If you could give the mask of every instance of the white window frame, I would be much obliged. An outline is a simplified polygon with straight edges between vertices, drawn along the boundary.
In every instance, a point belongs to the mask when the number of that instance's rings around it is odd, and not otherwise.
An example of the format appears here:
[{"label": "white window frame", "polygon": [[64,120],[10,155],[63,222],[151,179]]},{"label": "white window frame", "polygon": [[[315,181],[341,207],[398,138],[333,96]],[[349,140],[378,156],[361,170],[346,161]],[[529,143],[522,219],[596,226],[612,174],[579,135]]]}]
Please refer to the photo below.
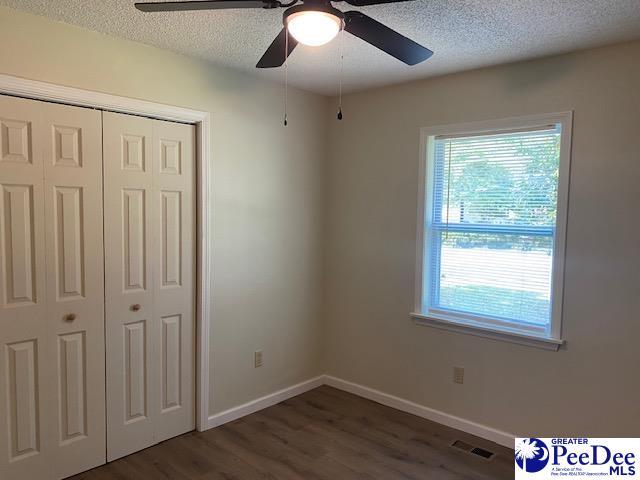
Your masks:
[{"label": "white window frame", "polygon": [[[567,216],[573,113],[565,112],[535,115],[420,128],[419,190],[418,195],[417,232],[414,311],[410,314],[415,323],[447,330],[548,349],[556,350],[564,343],[561,333]],[[456,314],[435,310],[424,304],[423,286],[424,272],[429,276],[428,264],[430,241],[425,236],[426,226],[430,223],[432,210],[429,206],[433,196],[433,179],[431,174],[435,140],[439,136],[468,135],[542,127],[556,124],[561,124],[560,155],[557,207],[552,272],[551,311],[550,326],[548,330],[526,331],[509,324],[480,316]],[[425,284],[429,284],[428,277]]]}]

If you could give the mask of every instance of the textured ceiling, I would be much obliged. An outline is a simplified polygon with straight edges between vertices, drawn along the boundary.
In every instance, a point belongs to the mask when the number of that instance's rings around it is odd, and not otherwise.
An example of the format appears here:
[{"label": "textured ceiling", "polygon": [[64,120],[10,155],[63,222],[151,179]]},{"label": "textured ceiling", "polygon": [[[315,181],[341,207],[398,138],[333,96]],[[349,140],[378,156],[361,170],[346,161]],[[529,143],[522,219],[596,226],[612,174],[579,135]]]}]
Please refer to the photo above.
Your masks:
[{"label": "textured ceiling", "polygon": [[[489,65],[503,63],[640,38],[640,0],[416,0],[403,3],[365,7],[362,11],[435,51],[434,57],[419,65],[408,67],[349,34],[344,37],[345,56],[343,90],[352,91]],[[256,70],[255,64],[282,26],[282,9],[183,12],[171,13],[142,13],[133,8],[134,0],[0,0],[1,4],[101,32],[126,38],[249,72],[260,77],[282,81],[282,69]],[[295,86],[326,95],[337,94],[339,68],[338,41],[320,47],[298,46],[289,59],[289,83]],[[335,5],[342,10],[355,9],[337,1]]]}]

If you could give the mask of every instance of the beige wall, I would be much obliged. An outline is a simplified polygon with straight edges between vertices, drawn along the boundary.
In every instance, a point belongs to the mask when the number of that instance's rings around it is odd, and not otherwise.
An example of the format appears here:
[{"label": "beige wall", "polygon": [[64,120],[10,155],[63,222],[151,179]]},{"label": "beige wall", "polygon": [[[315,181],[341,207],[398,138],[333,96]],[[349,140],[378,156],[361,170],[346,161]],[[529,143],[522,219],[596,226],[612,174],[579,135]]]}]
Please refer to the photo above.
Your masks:
[{"label": "beige wall", "polygon": [[[328,373],[461,417],[512,433],[548,435],[635,436],[640,432],[640,348],[640,221],[640,42],[626,44],[535,61],[479,70],[350,95],[343,99],[344,121],[337,123],[333,106],[329,107],[330,147],[326,187],[326,318],[327,322],[326,363]],[[418,171],[419,127],[566,110],[575,111],[566,262],[563,333],[567,348],[553,352],[415,325],[408,316],[413,304]],[[466,366],[465,385],[452,383],[452,366]]]},{"label": "beige wall", "polygon": [[[411,400],[426,406],[510,432],[527,434],[636,436],[640,432],[638,354],[640,295],[640,225],[638,218],[640,167],[640,42],[518,64],[485,69],[345,96],[343,122],[335,121],[335,101],[290,89],[290,126],[281,127],[282,87],[182,56],[0,7],[0,73],[210,111],[213,115],[214,260],[210,413],[215,413],[325,372]],[[408,317],[413,301],[419,127],[564,110],[575,110],[564,314],[565,349],[552,352],[414,325]],[[453,364],[466,366],[465,385],[454,385],[451,380]],[[253,369],[253,350],[264,350],[265,366]]]},{"label": "beige wall", "polygon": [[[212,112],[214,233],[212,237],[214,274],[211,296],[213,302],[210,413],[215,413],[301,381],[321,373],[319,336],[320,327],[321,250],[320,241],[324,147],[324,98],[290,89],[289,127],[282,127],[282,87],[182,56],[5,8],[0,8],[0,73],[208,111]],[[263,349],[265,365],[259,369],[253,368],[253,351]]]}]

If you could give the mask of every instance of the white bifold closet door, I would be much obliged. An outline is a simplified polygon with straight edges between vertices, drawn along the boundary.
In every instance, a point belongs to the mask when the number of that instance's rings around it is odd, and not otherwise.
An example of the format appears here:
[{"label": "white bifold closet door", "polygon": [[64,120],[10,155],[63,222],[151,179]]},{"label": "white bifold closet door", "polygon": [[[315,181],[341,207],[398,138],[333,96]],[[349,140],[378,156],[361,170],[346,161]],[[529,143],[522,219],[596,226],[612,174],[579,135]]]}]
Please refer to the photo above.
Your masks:
[{"label": "white bifold closet door", "polygon": [[91,468],[105,462],[104,290],[103,286],[101,113],[93,110],[0,96],[0,476],[1,480],[34,479],[59,479]]},{"label": "white bifold closet door", "polygon": [[104,165],[106,336],[107,356],[107,458],[112,460],[194,429],[195,357],[194,267],[195,249],[194,197],[195,187],[195,126],[106,112],[103,116]]}]

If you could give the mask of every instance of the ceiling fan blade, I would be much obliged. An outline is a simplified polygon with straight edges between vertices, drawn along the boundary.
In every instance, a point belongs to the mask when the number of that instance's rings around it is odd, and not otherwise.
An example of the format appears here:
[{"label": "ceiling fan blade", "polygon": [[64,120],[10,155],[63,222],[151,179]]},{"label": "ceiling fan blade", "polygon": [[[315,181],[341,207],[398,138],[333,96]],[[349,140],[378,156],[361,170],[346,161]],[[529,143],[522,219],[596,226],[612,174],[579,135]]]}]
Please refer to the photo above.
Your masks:
[{"label": "ceiling fan blade", "polygon": [[286,28],[283,28],[267,49],[255,67],[260,68],[268,68],[279,67],[284,63],[286,58],[285,55],[286,37],[288,33],[288,47],[287,58],[298,44],[298,42],[287,32]]},{"label": "ceiling fan blade", "polygon": [[410,1],[414,0],[343,0],[347,3],[353,6],[359,7],[373,5],[395,3]]},{"label": "ceiling fan blade", "polygon": [[345,30],[389,54],[401,61],[409,65],[415,65],[429,58],[434,52],[395,31],[366,15],[355,11],[345,12]]},{"label": "ceiling fan blade", "polygon": [[182,11],[205,10],[244,8],[264,8],[274,3],[274,2],[258,0],[213,0],[211,1],[179,1],[157,2],[143,2],[134,4],[137,9],[144,12],[159,12]]}]

